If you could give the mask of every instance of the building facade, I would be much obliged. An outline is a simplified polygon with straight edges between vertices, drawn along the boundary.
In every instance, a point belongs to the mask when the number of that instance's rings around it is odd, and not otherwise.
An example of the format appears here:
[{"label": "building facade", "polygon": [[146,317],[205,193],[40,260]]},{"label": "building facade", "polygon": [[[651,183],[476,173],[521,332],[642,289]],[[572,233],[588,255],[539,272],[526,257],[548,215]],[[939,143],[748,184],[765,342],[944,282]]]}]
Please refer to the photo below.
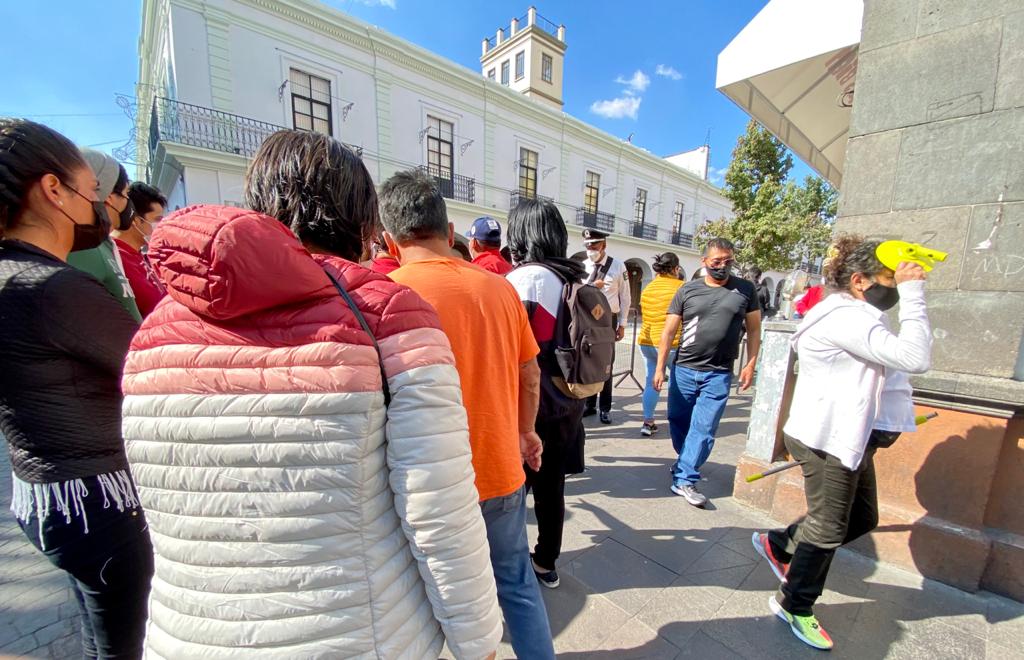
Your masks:
[{"label": "building facade", "polygon": [[[612,232],[608,252],[628,262],[638,288],[651,279],[650,263],[655,254],[670,249],[680,254],[687,279],[699,266],[699,255],[692,248],[692,236],[700,222],[731,216],[731,203],[702,176],[598,130],[560,111],[565,29],[539,17],[534,9],[485,42],[482,72],[474,72],[313,0],[144,0],[140,46],[137,145],[143,176],[169,194],[171,208],[197,203],[241,204],[246,165],[264,138],[282,127],[322,131],[358,151],[378,184],[397,171],[419,167],[434,177],[447,200],[449,215],[461,235],[476,217],[489,214],[503,223],[509,209],[522,196],[554,199],[570,229],[571,249],[583,251],[579,232],[588,226]],[[502,66],[508,66],[508,85],[502,85]]]}]

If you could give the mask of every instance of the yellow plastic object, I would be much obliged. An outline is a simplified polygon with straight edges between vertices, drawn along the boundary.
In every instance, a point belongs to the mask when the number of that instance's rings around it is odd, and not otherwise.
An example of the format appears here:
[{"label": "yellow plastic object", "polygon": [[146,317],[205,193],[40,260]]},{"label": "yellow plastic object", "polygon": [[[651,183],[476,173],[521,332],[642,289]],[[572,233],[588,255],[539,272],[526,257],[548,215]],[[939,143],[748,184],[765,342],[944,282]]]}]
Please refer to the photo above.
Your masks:
[{"label": "yellow plastic object", "polygon": [[910,262],[920,264],[927,273],[932,270],[936,262],[942,262],[946,260],[948,253],[914,243],[893,240],[882,242],[876,250],[876,255],[883,265],[892,270],[896,270],[901,262]]}]

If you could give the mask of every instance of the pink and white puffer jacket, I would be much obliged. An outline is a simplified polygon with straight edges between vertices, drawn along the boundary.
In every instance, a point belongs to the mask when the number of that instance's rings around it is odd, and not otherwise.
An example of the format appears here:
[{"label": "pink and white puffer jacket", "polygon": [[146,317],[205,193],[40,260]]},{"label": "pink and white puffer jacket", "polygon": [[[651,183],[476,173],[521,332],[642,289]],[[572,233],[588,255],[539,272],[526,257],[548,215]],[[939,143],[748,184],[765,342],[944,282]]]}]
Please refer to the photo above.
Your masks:
[{"label": "pink and white puffer jacket", "polygon": [[[451,348],[431,307],[409,289],[340,258],[310,255],[289,230],[273,218],[235,208],[202,206],[183,209],[163,220],[151,240],[149,255],[169,294],[145,321],[132,344],[124,372],[123,430],[128,456],[146,513],[156,555],[146,643],[148,658],[437,658],[445,640],[458,658],[482,658],[498,646],[502,629],[485,529],[474,484],[466,416]],[[372,343],[323,270],[329,269],[356,302],[379,342],[393,401],[385,408],[378,357]]]}]

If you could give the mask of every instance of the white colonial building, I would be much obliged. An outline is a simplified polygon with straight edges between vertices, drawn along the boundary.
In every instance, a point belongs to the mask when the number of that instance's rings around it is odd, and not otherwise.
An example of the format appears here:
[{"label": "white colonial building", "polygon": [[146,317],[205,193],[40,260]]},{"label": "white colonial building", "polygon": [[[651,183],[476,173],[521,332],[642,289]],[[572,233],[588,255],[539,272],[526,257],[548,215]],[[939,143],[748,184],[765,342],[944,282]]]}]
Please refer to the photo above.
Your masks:
[{"label": "white colonial building", "polygon": [[582,250],[580,232],[585,225],[613,232],[608,252],[626,261],[636,276],[635,289],[650,279],[653,255],[671,248],[680,255],[688,279],[700,264],[691,242],[697,224],[731,214],[730,203],[706,180],[707,150],[664,159],[596,129],[561,111],[566,29],[539,17],[534,9],[484,41],[480,72],[472,71],[313,0],[144,0],[138,90],[138,150],[144,176],[170,196],[172,208],[195,203],[241,204],[245,167],[264,137],[284,126],[326,132],[357,150],[379,184],[396,171],[422,167],[434,176],[447,199],[450,218],[461,233],[480,215],[490,215],[504,222],[508,209],[523,195],[553,198],[568,225],[573,248]]}]

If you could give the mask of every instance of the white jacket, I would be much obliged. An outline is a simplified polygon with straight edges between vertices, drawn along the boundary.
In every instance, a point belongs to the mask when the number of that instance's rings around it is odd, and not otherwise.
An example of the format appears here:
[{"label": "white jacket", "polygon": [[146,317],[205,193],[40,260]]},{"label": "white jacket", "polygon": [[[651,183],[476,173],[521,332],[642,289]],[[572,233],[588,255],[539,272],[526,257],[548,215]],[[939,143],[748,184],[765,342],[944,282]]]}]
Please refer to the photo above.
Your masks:
[{"label": "white jacket", "polygon": [[[455,658],[480,659],[498,648],[502,627],[485,528],[475,487],[466,417],[451,349],[433,309],[414,292],[348,261],[320,255],[311,258],[281,223],[245,210],[198,206],[165,218],[151,242],[157,270],[170,292],[136,334],[124,369],[123,435],[156,554],[145,649],[148,658],[309,658],[437,659],[446,640]],[[323,271],[327,269],[351,295],[378,340],[392,399],[385,408],[380,363],[371,341]]]},{"label": "white jacket", "polygon": [[834,455],[850,470],[859,468],[872,428],[908,432],[914,429],[909,382],[903,372],[922,373],[930,367],[931,335],[925,307],[924,281],[908,281],[898,285],[900,331],[897,336],[889,330],[886,313],[845,293],[833,293],[812,308],[791,339],[799,359],[799,375],[784,432],[807,446]]}]

